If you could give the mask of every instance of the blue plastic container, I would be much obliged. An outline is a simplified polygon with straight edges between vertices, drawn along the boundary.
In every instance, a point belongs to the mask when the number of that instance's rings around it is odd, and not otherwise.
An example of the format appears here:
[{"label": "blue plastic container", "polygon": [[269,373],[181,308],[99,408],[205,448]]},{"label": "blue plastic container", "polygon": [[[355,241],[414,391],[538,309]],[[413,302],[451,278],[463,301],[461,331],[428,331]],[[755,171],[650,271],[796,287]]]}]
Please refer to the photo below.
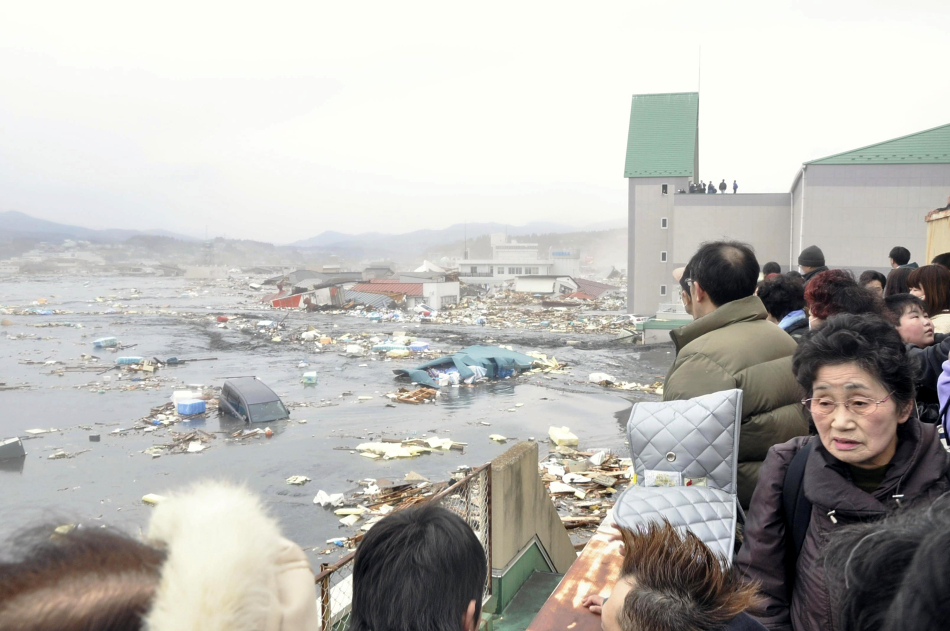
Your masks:
[{"label": "blue plastic container", "polygon": [[101,338],[93,342],[94,348],[107,348],[114,347],[118,346],[118,340],[114,337],[104,337],[106,338]]},{"label": "blue plastic container", "polygon": [[115,360],[117,365],[136,365],[142,363],[144,357],[139,357],[132,356],[128,357],[119,357]]},{"label": "blue plastic container", "polygon": [[206,402],[203,400],[187,400],[181,401],[177,404],[177,411],[179,415],[187,416],[204,413],[206,412]]}]

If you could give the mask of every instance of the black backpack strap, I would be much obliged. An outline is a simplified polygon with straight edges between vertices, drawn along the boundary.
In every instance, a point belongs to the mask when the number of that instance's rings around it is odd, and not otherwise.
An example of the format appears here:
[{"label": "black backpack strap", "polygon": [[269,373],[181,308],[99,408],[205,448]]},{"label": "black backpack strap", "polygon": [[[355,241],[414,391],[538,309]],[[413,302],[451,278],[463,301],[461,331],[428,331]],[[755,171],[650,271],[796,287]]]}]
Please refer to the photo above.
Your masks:
[{"label": "black backpack strap", "polygon": [[803,486],[804,474],[807,461],[815,446],[817,436],[800,449],[793,458],[789,465],[784,480],[782,498],[786,524],[786,531],[785,535],[786,547],[785,561],[786,565],[786,584],[790,595],[795,583],[797,560],[803,546],[811,515],[812,505],[805,495]]}]

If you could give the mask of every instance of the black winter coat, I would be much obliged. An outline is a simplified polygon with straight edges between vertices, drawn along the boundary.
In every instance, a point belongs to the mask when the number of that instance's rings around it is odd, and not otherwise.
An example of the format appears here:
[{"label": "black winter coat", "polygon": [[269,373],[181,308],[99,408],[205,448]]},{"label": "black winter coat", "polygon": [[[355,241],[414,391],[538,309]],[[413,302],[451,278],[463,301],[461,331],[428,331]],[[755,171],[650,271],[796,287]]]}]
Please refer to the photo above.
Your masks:
[{"label": "black winter coat", "polygon": [[[884,480],[871,495],[854,485],[848,467],[827,452],[817,436],[799,437],[771,448],[762,468],[747,518],[744,542],[736,558],[736,565],[747,580],[759,582],[761,594],[765,600],[761,614],[756,616],[768,629],[788,631],[833,631],[838,628],[837,609],[832,605],[824,577],[822,550],[831,532],[851,523],[878,520],[888,513],[919,502],[930,502],[950,488],[947,478],[950,456],[940,443],[935,426],[921,423],[912,418],[898,427],[898,446]],[[812,503],[811,517],[801,553],[797,560],[797,576],[789,603],[785,581],[786,527],[782,499],[785,474],[793,457],[808,441],[819,441],[806,462],[803,483],[804,494]],[[900,505],[894,497],[902,495]]]}]

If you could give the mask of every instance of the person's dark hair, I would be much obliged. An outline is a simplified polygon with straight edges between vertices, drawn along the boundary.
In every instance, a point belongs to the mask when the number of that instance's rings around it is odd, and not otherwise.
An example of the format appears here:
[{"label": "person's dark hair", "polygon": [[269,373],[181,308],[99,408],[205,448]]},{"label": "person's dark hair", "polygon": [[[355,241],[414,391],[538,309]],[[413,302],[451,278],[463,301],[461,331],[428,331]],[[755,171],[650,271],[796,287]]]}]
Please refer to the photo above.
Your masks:
[{"label": "person's dark hair", "polygon": [[487,572],[487,559],[483,548],[471,528],[457,515],[432,503],[395,512],[376,523],[366,535],[358,548],[354,561],[352,611],[348,631],[404,631],[410,629],[423,629],[427,631],[458,631],[471,601],[476,601],[475,620],[479,619]]},{"label": "person's dark hair", "polygon": [[626,550],[621,570],[621,578],[632,578],[634,586],[626,596],[619,614],[619,626],[624,631],[647,629],[654,631],[678,631],[686,629],[718,629],[741,613],[758,605],[757,587],[743,581],[736,567],[730,565],[725,558],[714,553],[691,531],[679,532],[666,520],[650,523],[638,530],[620,529]]},{"label": "person's dark hair", "polygon": [[950,270],[950,252],[940,254],[936,255],[931,262],[933,264],[940,265]]},{"label": "person's dark hair", "polygon": [[0,629],[37,630],[59,629],[65,631],[94,629],[98,631],[136,631],[143,628],[143,618],[148,611],[159,584],[164,553],[114,530],[80,527],[73,529],[47,525],[23,531],[8,542],[0,568]]},{"label": "person's dark hair", "polygon": [[911,255],[908,249],[901,246],[894,246],[889,253],[889,258],[899,265],[906,265],[910,260]]},{"label": "person's dark hair", "polygon": [[887,283],[887,278],[880,272],[873,270],[866,270],[859,275],[858,283],[863,287],[874,281],[878,281],[883,289],[886,289]]},{"label": "person's dark hair", "polygon": [[803,336],[793,358],[793,372],[799,384],[807,393],[806,397],[812,396],[814,382],[821,367],[854,363],[879,380],[891,395],[899,410],[903,409],[915,400],[915,380],[918,367],[908,354],[899,334],[892,324],[879,315],[868,315],[841,314],[830,317],[820,328],[810,331]]},{"label": "person's dark hair", "polygon": [[939,265],[930,264],[920,267],[911,271],[907,278],[908,287],[922,290],[925,296],[923,299],[927,307],[926,312],[931,317],[950,309],[950,271]]},{"label": "person's dark hair", "polygon": [[713,304],[717,306],[754,295],[759,273],[759,266],[751,247],[743,243],[732,241],[704,242],[691,259],[689,265],[692,280],[698,282],[702,288],[709,296]]},{"label": "person's dark hair", "polygon": [[934,631],[945,628],[950,617],[950,574],[945,570],[950,561],[950,504],[946,495],[930,504],[923,504],[893,513],[880,521],[845,526],[832,534],[824,551],[824,566],[826,581],[839,614],[839,628],[843,631],[895,631],[907,629],[909,622],[914,630]]},{"label": "person's dark hair", "polygon": [[805,288],[804,296],[811,316],[823,320],[837,314],[848,313],[856,314],[863,313],[871,313],[883,315],[883,307],[879,298],[869,290],[858,285],[850,271],[838,269],[832,269],[820,273],[814,276]]},{"label": "person's dark hair", "polygon": [[799,281],[793,280],[785,276],[779,275],[763,283],[757,294],[768,312],[773,318],[780,320],[793,311],[800,310],[805,306],[804,291],[804,285]]},{"label": "person's dark hair", "polygon": [[781,267],[778,263],[773,261],[769,261],[762,266],[761,272],[763,276],[767,276],[774,273],[781,274]]},{"label": "person's dark hair", "polygon": [[907,282],[907,278],[912,270],[908,268],[897,268],[889,272],[886,279],[885,292],[885,296],[901,293],[908,293],[909,289]]},{"label": "person's dark hair", "polygon": [[791,270],[783,275],[793,280],[803,281],[804,279],[802,274],[796,270]]},{"label": "person's dark hair", "polygon": [[917,306],[923,315],[927,313],[926,303],[919,298],[910,294],[893,294],[893,295],[885,297],[884,301],[886,310],[890,313],[890,318],[895,326],[899,326],[900,319],[908,310],[912,306]]}]

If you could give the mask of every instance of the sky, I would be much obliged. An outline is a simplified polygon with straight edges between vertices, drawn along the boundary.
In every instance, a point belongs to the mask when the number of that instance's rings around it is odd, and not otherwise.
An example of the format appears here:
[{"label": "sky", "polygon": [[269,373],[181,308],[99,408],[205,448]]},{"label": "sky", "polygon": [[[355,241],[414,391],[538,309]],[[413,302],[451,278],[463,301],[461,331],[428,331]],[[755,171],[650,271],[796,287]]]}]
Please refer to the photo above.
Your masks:
[{"label": "sky", "polygon": [[950,87],[946,71],[949,1],[848,0],[744,2],[448,2],[108,3],[88,2],[7,2],[0,6],[0,209],[93,228],[161,228],[195,236],[209,235],[287,243],[332,230],[347,233],[378,231],[394,234],[467,222],[557,222],[581,227],[625,218],[627,185],[623,172],[631,94],[700,91],[699,177],[739,182],[740,192],[787,192],[800,163],[950,122]]}]

